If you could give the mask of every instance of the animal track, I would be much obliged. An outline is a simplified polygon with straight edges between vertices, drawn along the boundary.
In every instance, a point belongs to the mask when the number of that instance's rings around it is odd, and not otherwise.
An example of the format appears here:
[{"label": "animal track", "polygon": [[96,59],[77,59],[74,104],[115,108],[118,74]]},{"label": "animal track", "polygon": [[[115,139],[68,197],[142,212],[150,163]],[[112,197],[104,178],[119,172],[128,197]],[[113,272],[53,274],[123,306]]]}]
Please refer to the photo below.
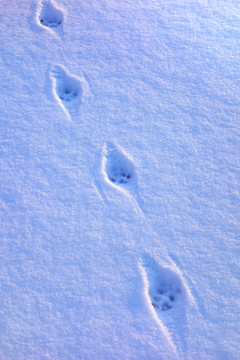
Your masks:
[{"label": "animal track", "polygon": [[168,287],[160,287],[158,288],[156,293],[151,295],[152,303],[152,304],[155,309],[159,309],[161,311],[165,311],[169,310],[173,307],[174,303],[176,300],[176,295],[177,293],[181,293],[181,290],[177,290],[176,292],[170,288]]},{"label": "animal track", "polygon": [[67,86],[63,86],[64,88],[58,91],[58,95],[61,100],[64,101],[71,101],[77,97],[78,95],[78,90],[70,85],[71,86],[65,85]]},{"label": "animal track", "polygon": [[52,79],[54,92],[58,99],[60,99],[61,103],[65,109],[67,109],[69,112],[76,111],[82,100],[83,89],[81,83],[80,79],[67,73],[65,69],[62,66],[58,65],[54,66],[50,74]]},{"label": "animal track", "polygon": [[44,1],[42,1],[40,14],[39,16],[39,20],[41,24],[41,25],[45,26],[49,28],[56,28],[63,24],[63,18],[64,20],[63,12],[55,6],[48,0]]},{"label": "animal track", "polygon": [[181,301],[182,295],[182,284],[180,279],[178,275],[170,269],[162,267],[153,259],[148,255],[143,256],[143,267],[146,273],[148,282],[148,292],[151,303],[154,309],[159,313],[169,311],[174,307]]},{"label": "animal track", "polygon": [[144,254],[140,266],[142,272],[145,288],[145,292],[149,305],[154,313],[155,320],[156,320],[166,335],[171,345],[176,352],[183,355],[181,358],[183,358],[187,351],[188,327],[187,315],[190,309],[193,310],[194,300],[187,285],[178,273],[177,267],[175,272],[172,268],[160,266],[152,257],[147,254]]},{"label": "animal track", "polygon": [[105,147],[106,156],[105,157],[105,172],[109,180],[114,184],[120,186],[125,186],[136,182],[136,175],[133,163],[131,161],[127,156],[112,143],[108,143]]}]

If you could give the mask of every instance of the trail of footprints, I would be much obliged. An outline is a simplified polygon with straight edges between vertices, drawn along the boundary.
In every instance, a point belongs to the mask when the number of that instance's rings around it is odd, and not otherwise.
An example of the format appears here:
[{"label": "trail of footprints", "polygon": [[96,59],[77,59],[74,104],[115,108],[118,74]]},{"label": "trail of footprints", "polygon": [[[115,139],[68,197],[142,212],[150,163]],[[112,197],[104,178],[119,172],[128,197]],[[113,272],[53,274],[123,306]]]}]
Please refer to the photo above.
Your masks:
[{"label": "trail of footprints", "polygon": [[[162,313],[171,312],[179,303],[183,302],[183,286],[180,278],[175,272],[167,268],[162,267],[150,256],[145,254],[142,259],[142,268],[146,276],[148,289],[147,292],[152,306],[160,319]],[[108,181],[115,186],[121,188],[128,188],[133,186],[137,186],[137,176],[134,165],[126,153],[119,148],[113,143],[109,143],[105,144],[103,160],[103,170]],[[52,81],[54,93],[66,110],[71,112],[72,107],[76,109],[81,102],[83,92],[83,88],[80,79],[70,74],[60,64],[52,67],[50,74]],[[39,23],[43,26],[55,30],[63,25],[64,17],[63,13],[52,1],[46,0],[42,0],[38,13]]]},{"label": "trail of footprints", "polygon": [[[83,88],[84,79],[71,74],[61,65],[56,65],[52,67],[50,72],[50,76],[52,83],[53,92],[56,99],[65,111],[68,117],[72,115],[77,114],[79,106],[82,102]],[[56,31],[62,28],[64,20],[64,11],[57,7],[53,0],[41,0],[38,6],[37,15],[38,21],[40,25],[49,29]]]}]

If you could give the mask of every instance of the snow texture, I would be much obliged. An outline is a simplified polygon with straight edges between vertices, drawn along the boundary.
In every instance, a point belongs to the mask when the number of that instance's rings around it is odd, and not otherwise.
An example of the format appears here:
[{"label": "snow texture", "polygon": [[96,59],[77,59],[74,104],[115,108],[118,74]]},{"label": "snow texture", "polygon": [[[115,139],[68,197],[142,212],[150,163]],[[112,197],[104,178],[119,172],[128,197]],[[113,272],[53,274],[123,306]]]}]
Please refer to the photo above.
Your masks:
[{"label": "snow texture", "polygon": [[87,0],[0,0],[0,21],[1,141],[1,211],[0,274],[1,278],[0,317],[0,360],[107,360],[239,360],[240,282],[240,186],[240,129],[239,112],[240,4],[238,0]]}]

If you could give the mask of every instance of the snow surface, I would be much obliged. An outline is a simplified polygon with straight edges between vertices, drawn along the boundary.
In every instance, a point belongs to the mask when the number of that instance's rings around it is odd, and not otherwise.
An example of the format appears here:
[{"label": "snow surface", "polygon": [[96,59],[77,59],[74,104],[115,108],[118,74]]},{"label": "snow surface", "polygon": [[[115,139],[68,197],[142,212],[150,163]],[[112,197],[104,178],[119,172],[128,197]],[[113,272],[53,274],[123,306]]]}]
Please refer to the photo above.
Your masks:
[{"label": "snow surface", "polygon": [[61,0],[57,1],[0,0],[1,152],[1,235],[0,360],[68,360],[75,359],[120,360],[211,359],[240,360],[239,322],[240,318],[239,175],[240,128],[239,115],[240,77],[240,4],[238,0]]}]

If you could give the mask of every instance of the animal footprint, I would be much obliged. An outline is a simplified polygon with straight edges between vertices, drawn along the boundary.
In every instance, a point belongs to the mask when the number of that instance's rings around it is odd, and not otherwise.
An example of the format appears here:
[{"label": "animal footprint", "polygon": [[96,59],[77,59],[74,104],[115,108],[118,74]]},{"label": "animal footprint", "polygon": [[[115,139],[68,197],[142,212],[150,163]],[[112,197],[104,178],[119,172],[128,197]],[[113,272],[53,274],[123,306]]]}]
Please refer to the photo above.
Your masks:
[{"label": "animal footprint", "polygon": [[[144,214],[143,207],[143,201],[139,194],[138,183],[138,179],[134,164],[129,155],[127,155],[123,149],[111,142],[109,142],[104,145],[103,151],[102,164],[101,170],[103,175],[106,182],[112,184],[116,188],[127,195],[128,197],[133,195],[137,204],[139,210]],[[134,201],[132,197],[132,201]]]},{"label": "animal footprint", "polygon": [[152,304],[154,308],[159,310],[160,311],[165,311],[170,310],[173,306],[177,298],[177,295],[182,292],[181,291],[180,289],[173,289],[171,284],[167,284],[167,285],[162,284],[157,288],[153,289],[153,293],[150,295],[152,302]]},{"label": "animal footprint", "polygon": [[178,307],[182,305],[184,295],[183,294],[183,285],[181,280],[177,274],[172,270],[162,267],[153,259],[148,255],[143,256],[143,269],[146,274],[146,277],[148,285],[148,294],[152,305],[154,309],[161,318],[161,312],[170,312],[174,307]]},{"label": "animal footprint", "polygon": [[132,162],[126,154],[118,148],[112,143],[105,144],[104,169],[105,173],[109,181],[115,185],[123,187],[126,187],[137,182],[137,176]]},{"label": "animal footprint", "polygon": [[56,98],[60,104],[67,113],[73,114],[77,112],[78,108],[82,101],[83,89],[83,81],[84,80],[72,75],[70,75],[61,65],[54,66],[50,74],[52,80],[53,86],[53,91]]},{"label": "animal footprint", "polygon": [[41,24],[41,25],[45,26],[49,28],[56,28],[62,25],[63,23],[64,15],[63,17],[63,12],[58,8],[51,2],[48,0],[43,0],[41,4],[39,16],[39,20]]},{"label": "animal footprint", "polygon": [[195,304],[195,302],[187,285],[177,270],[162,266],[147,254],[145,254],[140,265],[142,272],[145,288],[145,293],[147,297],[149,305],[153,312],[155,318],[166,335],[173,347],[183,355],[186,354],[188,345],[187,345],[189,330],[187,321],[189,312],[193,311]]}]

